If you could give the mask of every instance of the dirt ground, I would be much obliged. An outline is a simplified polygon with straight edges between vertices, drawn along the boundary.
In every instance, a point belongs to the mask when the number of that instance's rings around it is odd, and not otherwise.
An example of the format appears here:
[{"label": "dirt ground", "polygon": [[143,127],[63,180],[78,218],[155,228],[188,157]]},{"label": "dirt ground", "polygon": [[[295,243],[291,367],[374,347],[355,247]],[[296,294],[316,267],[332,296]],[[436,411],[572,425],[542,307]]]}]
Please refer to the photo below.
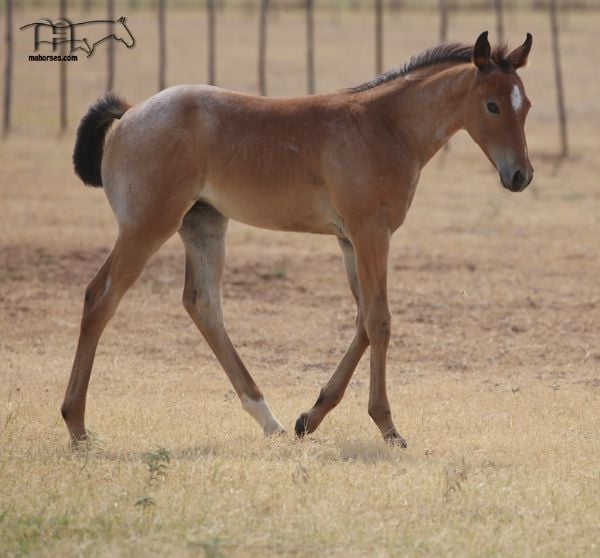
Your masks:
[{"label": "dirt ground", "polygon": [[[556,115],[546,16],[517,10],[508,16],[510,43],[521,43],[527,30],[535,35],[530,67],[521,71],[533,107],[526,132],[537,177],[526,192],[513,195],[500,188],[496,174],[466,134],[459,134],[425,169],[407,223],[394,235],[388,284],[393,327],[388,364],[390,397],[397,426],[410,443],[407,451],[385,447],[366,412],[368,389],[367,358],[361,362],[344,401],[308,440],[265,440],[238,404],[223,372],[181,306],[184,252],[178,237],[167,242],[126,297],[101,340],[89,392],[88,422],[96,440],[87,456],[71,455],[59,410],[76,343],[84,288],[110,250],[116,227],[102,191],[84,188],[70,169],[73,129],[84,108],[103,90],[102,61],[71,65],[70,131],[56,137],[56,66],[37,67],[25,61],[29,38],[18,35],[14,135],[0,146],[0,535],[0,554],[253,556],[332,555],[598,556],[600,425],[600,179],[600,82],[588,59],[600,15],[574,12],[564,18],[564,59],[572,157],[559,163]],[[279,418],[290,431],[298,414],[310,407],[352,338],[355,307],[345,280],[337,243],[334,238],[262,231],[231,222],[224,282],[224,314],[233,341]],[[320,92],[355,84],[371,77],[370,23],[360,15],[318,18],[318,85]],[[303,93],[302,29],[298,15],[283,13],[272,27],[269,83],[272,94]],[[224,86],[254,93],[254,21],[232,13],[221,23],[219,76]],[[128,19],[139,33],[137,53],[119,52],[118,89],[134,102],[155,90],[152,16],[139,11]],[[201,81],[206,71],[190,13],[171,14],[169,83]],[[436,41],[437,28],[428,16],[403,13],[387,21],[386,65],[393,66]],[[457,15],[450,38],[467,41],[494,24],[490,14]],[[40,14],[17,13],[19,26]],[[193,37],[195,53],[184,37]]]}]

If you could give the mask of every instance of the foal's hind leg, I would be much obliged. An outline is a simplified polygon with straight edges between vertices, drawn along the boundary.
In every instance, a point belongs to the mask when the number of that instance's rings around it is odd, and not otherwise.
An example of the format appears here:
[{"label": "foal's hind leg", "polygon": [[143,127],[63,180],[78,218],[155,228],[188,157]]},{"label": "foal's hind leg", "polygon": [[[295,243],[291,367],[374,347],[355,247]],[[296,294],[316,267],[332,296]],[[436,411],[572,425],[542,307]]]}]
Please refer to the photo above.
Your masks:
[{"label": "foal's hind leg", "polygon": [[266,435],[286,431],[273,415],[262,395],[236,351],[224,327],[220,289],[224,258],[224,238],[227,226],[227,219],[212,207],[198,203],[185,216],[180,232],[186,251],[186,268],[183,301],[184,306],[210,346],[225,371],[240,399],[244,409],[257,420]]},{"label": "foal's hind leg", "polygon": [[302,436],[315,430],[324,418],[341,400],[352,376],[369,343],[365,328],[360,300],[360,292],[354,250],[349,240],[340,238],[339,243],[343,254],[345,267],[351,290],[357,304],[356,332],[348,349],[331,378],[321,390],[319,397],[311,410],[301,415],[296,422],[295,429],[297,435]]},{"label": "foal's hind leg", "polygon": [[176,225],[170,228],[154,224],[152,228],[126,229],[121,231],[111,253],[86,290],[78,344],[72,369],[61,410],[73,442],[84,440],[86,436],[84,420],[87,390],[97,346],[103,330],[115,312],[122,297],[139,276],[149,258],[177,229]]}]

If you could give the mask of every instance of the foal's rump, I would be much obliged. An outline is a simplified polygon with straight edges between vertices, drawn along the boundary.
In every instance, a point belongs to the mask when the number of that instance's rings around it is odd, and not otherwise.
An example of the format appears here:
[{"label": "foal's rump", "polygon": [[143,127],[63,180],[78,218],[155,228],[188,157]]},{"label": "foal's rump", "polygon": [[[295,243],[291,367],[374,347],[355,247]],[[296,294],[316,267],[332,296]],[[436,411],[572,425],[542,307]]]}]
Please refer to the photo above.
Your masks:
[{"label": "foal's rump", "polygon": [[130,109],[107,141],[102,167],[102,177],[107,197],[120,223],[151,214],[158,218],[157,211],[183,211],[196,201],[204,201],[232,219],[264,228],[333,233],[331,224],[332,212],[328,192],[322,177],[317,114],[308,106],[284,100],[259,98],[226,91],[215,87],[190,85],[169,88]]}]

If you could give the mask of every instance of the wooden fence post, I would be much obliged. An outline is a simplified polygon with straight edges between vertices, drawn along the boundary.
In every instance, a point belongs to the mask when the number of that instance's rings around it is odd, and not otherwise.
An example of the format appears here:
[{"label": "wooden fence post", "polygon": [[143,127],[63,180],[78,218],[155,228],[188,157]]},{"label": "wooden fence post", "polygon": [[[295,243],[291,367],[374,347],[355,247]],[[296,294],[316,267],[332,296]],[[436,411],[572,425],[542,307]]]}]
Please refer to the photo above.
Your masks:
[{"label": "wooden fence post", "polygon": [[439,0],[440,16],[440,22],[439,37],[440,43],[446,43],[448,40],[449,9],[448,4],[448,0]]},{"label": "wooden fence post", "polygon": [[497,43],[501,45],[504,41],[504,23],[503,4],[503,0],[494,0],[495,10],[496,14],[497,34]]},{"label": "wooden fence post", "polygon": [[383,0],[375,0],[375,69],[377,76],[383,72]]},{"label": "wooden fence post", "polygon": [[6,0],[6,27],[5,31],[6,47],[5,55],[4,78],[3,121],[3,137],[6,138],[10,132],[11,124],[12,80],[13,46],[13,37],[12,33],[13,17],[13,0]]},{"label": "wooden fence post", "polygon": [[[67,126],[67,62],[61,61],[59,64],[59,122],[60,120],[59,128],[61,133],[65,133]],[[66,0],[60,0],[59,9],[59,16],[62,20],[66,18]],[[60,46],[60,56],[66,56],[66,44],[64,41]]]},{"label": "wooden fence post", "polygon": [[[111,91],[114,87],[115,59],[115,41],[109,39],[107,42],[108,51],[107,49],[107,79],[106,90]],[[110,22],[114,21],[114,0],[107,0],[107,18]],[[108,23],[109,28],[109,32],[112,32],[113,23]]]},{"label": "wooden fence post", "polygon": [[159,90],[165,89],[166,85],[166,34],[165,11],[165,4],[166,0],[158,0],[158,41],[159,45],[158,60],[158,86]]},{"label": "wooden fence post", "polygon": [[215,0],[207,0],[206,4],[207,12],[208,36],[208,82],[211,86],[216,84],[216,13]]},{"label": "wooden fence post", "polygon": [[[448,0],[440,0],[439,4],[440,12],[440,20],[439,37],[440,43],[448,43],[449,12]],[[450,148],[449,142],[446,142],[443,147],[444,153],[447,153]]]},{"label": "wooden fence post", "polygon": [[267,38],[267,21],[269,4],[269,0],[261,0],[259,22],[259,44],[258,67],[258,73],[259,91],[260,95],[264,96],[267,94],[266,71],[266,60]]},{"label": "wooden fence post", "polygon": [[557,0],[550,0],[549,8],[550,14],[551,33],[554,64],[554,68],[557,96],[557,101],[559,118],[561,147],[560,156],[567,157],[569,153],[567,131],[567,117],[565,105],[563,82],[562,72],[560,58],[559,29],[558,23],[557,4]]},{"label": "wooden fence post", "polygon": [[306,19],[307,26],[306,30],[307,34],[307,84],[308,94],[310,95],[315,93],[315,69],[314,58],[315,60],[314,51],[314,0],[306,0],[306,13],[307,21]]}]

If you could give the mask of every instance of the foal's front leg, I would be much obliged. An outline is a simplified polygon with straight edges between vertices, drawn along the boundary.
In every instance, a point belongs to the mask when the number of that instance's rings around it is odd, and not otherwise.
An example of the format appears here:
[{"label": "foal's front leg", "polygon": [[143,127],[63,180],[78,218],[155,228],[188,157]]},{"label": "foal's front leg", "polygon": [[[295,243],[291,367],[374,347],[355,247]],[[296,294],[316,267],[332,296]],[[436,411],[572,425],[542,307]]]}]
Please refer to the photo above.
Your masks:
[{"label": "foal's front leg", "polygon": [[386,387],[386,357],[391,331],[391,317],[388,306],[387,295],[387,271],[390,237],[390,232],[377,224],[362,226],[350,236],[355,249],[357,270],[359,281],[364,323],[370,345],[370,379],[369,414],[379,428],[385,440],[406,447],[406,441],[397,431],[393,423]]}]

